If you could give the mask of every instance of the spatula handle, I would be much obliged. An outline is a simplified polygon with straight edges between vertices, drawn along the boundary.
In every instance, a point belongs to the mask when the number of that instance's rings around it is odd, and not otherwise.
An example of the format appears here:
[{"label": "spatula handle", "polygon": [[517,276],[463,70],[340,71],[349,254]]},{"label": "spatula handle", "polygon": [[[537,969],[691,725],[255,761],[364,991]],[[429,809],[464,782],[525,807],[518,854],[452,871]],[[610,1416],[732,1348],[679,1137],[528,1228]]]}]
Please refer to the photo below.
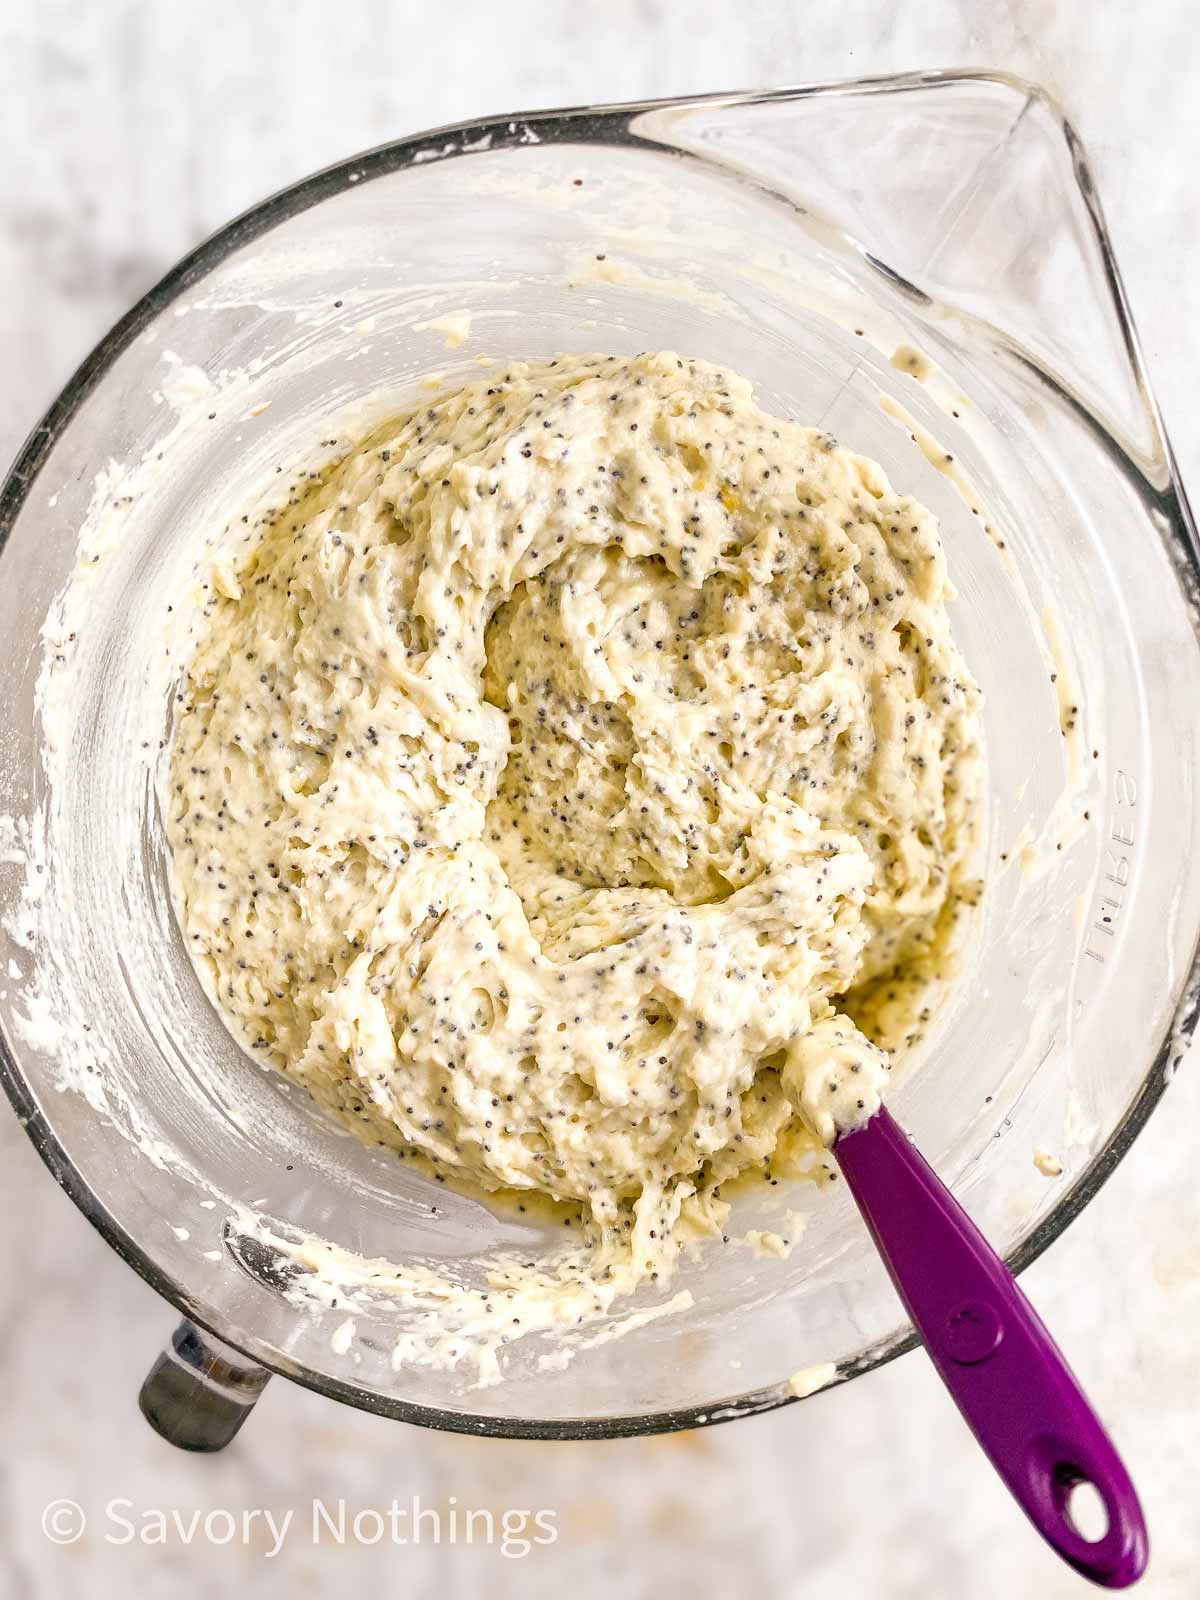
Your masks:
[{"label": "spatula handle", "polygon": [[[1076,1570],[1101,1585],[1116,1589],[1134,1583],[1146,1566],[1148,1544],[1144,1518],[1130,1477],[1058,1348],[1007,1268],[885,1108],[862,1127],[840,1136],[833,1150],[898,1292],[943,1381],[986,1454],[1042,1536]],[[1082,1536],[1068,1515],[1072,1490],[1083,1481],[1095,1485],[1109,1518],[1106,1532],[1093,1543]]]}]

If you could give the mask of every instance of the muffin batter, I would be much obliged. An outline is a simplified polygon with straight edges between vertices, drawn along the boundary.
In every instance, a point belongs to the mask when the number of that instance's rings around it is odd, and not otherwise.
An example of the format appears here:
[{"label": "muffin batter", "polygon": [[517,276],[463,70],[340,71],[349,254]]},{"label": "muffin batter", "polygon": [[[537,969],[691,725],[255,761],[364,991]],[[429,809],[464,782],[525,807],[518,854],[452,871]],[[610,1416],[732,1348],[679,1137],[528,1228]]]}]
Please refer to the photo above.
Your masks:
[{"label": "muffin batter", "polygon": [[245,543],[214,572],[200,645],[177,699],[167,820],[182,922],[197,964],[226,1020],[255,1054],[289,1074],[363,1136],[491,1189],[533,1190],[581,1204],[596,1250],[627,1260],[630,1281],[670,1268],[681,1210],[710,1215],[723,1181],[830,1140],[877,1108],[893,1051],[919,1036],[960,908],[977,894],[970,867],[982,772],[978,693],[949,633],[945,564],[934,517],[830,437],[762,413],[745,381],[706,363],[663,354],[515,364],[401,416],[247,528]]}]

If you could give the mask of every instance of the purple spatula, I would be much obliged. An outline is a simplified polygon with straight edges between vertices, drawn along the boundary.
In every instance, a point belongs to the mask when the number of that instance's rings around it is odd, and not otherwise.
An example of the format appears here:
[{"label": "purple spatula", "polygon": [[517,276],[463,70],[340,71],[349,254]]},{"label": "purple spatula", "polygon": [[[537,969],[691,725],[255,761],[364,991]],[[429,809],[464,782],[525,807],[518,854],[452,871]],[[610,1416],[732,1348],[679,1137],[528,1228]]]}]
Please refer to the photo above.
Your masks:
[{"label": "purple spatula", "polygon": [[[1147,1564],[1148,1540],[1138,1496],[1120,1459],[1062,1355],[1011,1274],[886,1109],[879,1110],[864,1126],[840,1135],[833,1151],[899,1294],[939,1374],[986,1454],[1042,1536],[1077,1571],[1101,1585],[1118,1589],[1137,1581]],[[1090,1482],[1102,1498],[1108,1517],[1107,1531],[1092,1543],[1071,1522],[1068,1507],[1073,1488]]]}]

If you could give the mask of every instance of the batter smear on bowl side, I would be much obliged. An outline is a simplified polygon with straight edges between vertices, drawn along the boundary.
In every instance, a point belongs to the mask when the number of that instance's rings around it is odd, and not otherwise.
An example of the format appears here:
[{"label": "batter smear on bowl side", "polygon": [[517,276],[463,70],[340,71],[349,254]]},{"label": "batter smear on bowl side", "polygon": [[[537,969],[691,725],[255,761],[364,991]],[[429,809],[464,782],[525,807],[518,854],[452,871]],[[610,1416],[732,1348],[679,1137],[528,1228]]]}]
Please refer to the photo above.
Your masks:
[{"label": "batter smear on bowl side", "polygon": [[789,1171],[878,1107],[891,1061],[921,1034],[964,908],[979,894],[972,872],[983,781],[979,693],[949,633],[946,566],[934,516],[829,436],[763,413],[743,378],[670,353],[511,364],[397,417],[259,521],[241,556],[220,564],[176,711],[166,819],[182,925],[197,966],[234,1034],[368,1140],[428,1157],[443,1176],[580,1203],[599,1276],[627,1287],[670,1271],[687,1221],[719,1226],[722,1184],[749,1170]]}]

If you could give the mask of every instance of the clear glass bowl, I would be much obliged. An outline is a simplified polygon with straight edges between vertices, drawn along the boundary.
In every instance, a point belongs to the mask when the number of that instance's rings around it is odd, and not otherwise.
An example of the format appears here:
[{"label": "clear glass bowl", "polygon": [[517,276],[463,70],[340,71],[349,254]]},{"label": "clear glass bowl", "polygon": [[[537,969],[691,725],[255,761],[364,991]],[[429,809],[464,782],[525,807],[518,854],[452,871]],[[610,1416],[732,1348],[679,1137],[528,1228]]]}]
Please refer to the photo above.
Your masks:
[{"label": "clear glass bowl", "polygon": [[[297,1304],[294,1270],[245,1232],[248,1211],[321,1236],[358,1255],[430,1260],[477,1283],[489,1251],[534,1237],[470,1199],[438,1191],[338,1131],[276,1075],[259,1072],[233,1046],[201,992],[171,915],[153,779],[174,670],[165,653],[166,606],[195,582],[198,558],[274,469],[303,461],[338,420],[489,356],[674,348],[730,365],[754,379],[761,403],[843,437],[939,514],[959,595],[953,625],[985,692],[990,769],[989,889],[961,976],[918,1065],[895,1086],[895,1111],[1016,1269],[1030,1262],[1096,1192],[1159,1099],[1195,1019],[1200,887],[1193,727],[1200,696],[1195,532],[1151,396],[1084,158],[1061,112],[1040,90],[1001,75],[933,74],[811,88],[524,116],[443,130],[382,148],[309,178],[230,224],[183,262],[102,341],[33,434],[2,491],[0,669],[13,712],[0,749],[1,807],[9,818],[2,882],[4,1076],[9,1095],[53,1173],[113,1246],[190,1319],[254,1361],[342,1400],[409,1421],[487,1433],[582,1437],[692,1426],[786,1403],[794,1371],[829,1362],[843,1381],[913,1342],[848,1197],[795,1185],[742,1198],[733,1232],[776,1227],[789,1206],[810,1216],[803,1242],[784,1260],[735,1244],[704,1249],[678,1275],[695,1304],[545,1370],[549,1335],[511,1345],[501,1385],[477,1390],[458,1372],[390,1365],[406,1315],[384,1295],[357,1309],[351,1351],[330,1343],[347,1309]],[[469,311],[470,342],[455,350],[432,321]],[[83,529],[86,571],[61,604]],[[1062,1164],[1056,1178],[1034,1165],[1038,1148]]]}]

